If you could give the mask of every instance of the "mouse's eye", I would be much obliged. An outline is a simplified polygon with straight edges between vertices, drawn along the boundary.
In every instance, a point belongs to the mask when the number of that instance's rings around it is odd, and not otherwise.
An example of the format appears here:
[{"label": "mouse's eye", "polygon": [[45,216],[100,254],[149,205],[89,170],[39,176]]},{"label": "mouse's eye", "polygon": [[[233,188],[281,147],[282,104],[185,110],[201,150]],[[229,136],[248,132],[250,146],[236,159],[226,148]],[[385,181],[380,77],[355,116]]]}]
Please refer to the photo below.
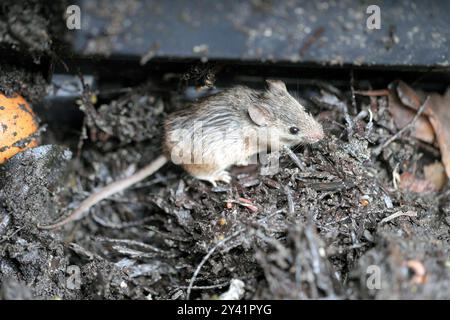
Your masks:
[{"label": "mouse's eye", "polygon": [[299,132],[299,128],[295,127],[290,127],[289,129],[290,133],[295,135],[296,134]]}]

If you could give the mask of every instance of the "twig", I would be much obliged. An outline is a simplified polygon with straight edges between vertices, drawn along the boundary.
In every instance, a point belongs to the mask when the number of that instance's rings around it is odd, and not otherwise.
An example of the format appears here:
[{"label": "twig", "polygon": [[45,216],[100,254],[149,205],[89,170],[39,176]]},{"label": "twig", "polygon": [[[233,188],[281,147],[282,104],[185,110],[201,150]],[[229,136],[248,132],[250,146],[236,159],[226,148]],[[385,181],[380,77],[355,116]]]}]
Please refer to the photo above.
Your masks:
[{"label": "twig", "polygon": [[[120,254],[128,256],[134,259],[139,258],[139,259],[148,258],[152,259],[162,255],[158,253],[153,253],[145,252],[130,248],[125,246],[118,245],[114,245],[113,244],[112,249],[116,251]],[[163,254],[165,257],[174,258],[178,255],[175,254]]]},{"label": "twig", "polygon": [[84,141],[88,138],[87,133],[87,119],[86,115],[83,119],[83,123],[81,128],[81,132],[79,138],[79,140],[77,146],[76,157],[77,161],[80,161],[81,156],[81,152],[84,145]]},{"label": "twig", "polygon": [[[346,127],[347,135],[348,137],[352,137],[354,132],[353,127],[354,129],[354,124],[352,119],[349,113],[347,105],[345,103],[344,115],[344,119],[346,123]],[[352,102],[352,105],[354,113],[356,113],[357,109],[355,96],[354,91],[354,77],[353,68],[350,72],[350,86]]]},{"label": "twig", "polygon": [[81,101],[80,110],[84,112],[86,121],[84,124],[86,126],[90,129],[90,134],[91,138],[97,136],[96,121],[100,116],[99,115],[91,100],[92,91],[89,85],[85,81],[83,76],[79,70],[78,72],[78,76],[80,80],[83,90],[81,96]]},{"label": "twig", "polygon": [[427,105],[429,100],[429,96],[428,95],[426,99],[424,102],[418,110],[415,115],[413,119],[399,131],[385,142],[384,144],[374,149],[374,153],[376,156],[380,154],[382,150],[388,146],[390,144],[397,139],[402,135],[408,130],[412,128],[416,123],[417,121],[424,111]]},{"label": "twig", "polygon": [[355,94],[354,83],[354,71],[352,68],[350,71],[350,86],[352,102],[353,112],[356,113],[357,111],[357,107]]},{"label": "twig", "polygon": [[398,217],[403,216],[415,217],[417,216],[417,212],[413,211],[401,212],[403,211],[399,211],[381,220],[380,223],[385,223],[394,219]]},{"label": "twig", "polygon": [[98,216],[95,212],[92,216],[93,220],[100,225],[107,228],[116,229],[122,229],[139,226],[143,226],[145,223],[155,219],[152,217],[147,217],[133,221],[128,222],[116,223],[111,222],[103,219]]},{"label": "twig", "polygon": [[284,150],[286,153],[297,166],[299,169],[303,171],[305,168],[304,166],[299,159],[295,154],[289,147],[285,146],[284,145]]},{"label": "twig", "polygon": [[371,97],[386,96],[390,95],[389,94],[389,90],[387,89],[381,89],[379,90],[365,90],[367,91],[356,90],[355,89],[354,94],[359,95]]},{"label": "twig", "polygon": [[344,119],[346,123],[346,129],[348,137],[352,137],[353,135],[353,123],[352,119],[349,114],[348,111],[347,107],[344,113]]},{"label": "twig", "polygon": [[9,235],[7,235],[3,236],[0,240],[0,244],[1,243],[10,239],[16,234],[21,231],[21,230],[25,228],[25,226],[22,226],[18,228]]},{"label": "twig", "polygon": [[104,258],[97,254],[90,251],[79,245],[75,243],[72,242],[68,244],[68,248],[80,256],[83,256],[87,258],[91,261],[95,259],[102,260],[104,260]]},{"label": "twig", "polygon": [[135,246],[139,247],[155,252],[163,254],[168,254],[168,252],[166,252],[158,248],[148,244],[134,240],[124,239],[116,239],[101,237],[96,237],[96,241],[97,240],[101,242],[106,242],[116,244],[126,244],[130,246]]},{"label": "twig", "polygon": [[371,110],[371,108],[369,105],[367,112],[368,110],[369,116],[369,122],[367,124],[365,129],[366,133],[365,134],[365,138],[368,139],[373,129],[373,114]]},{"label": "twig", "polygon": [[292,190],[287,186],[285,186],[284,189],[287,198],[288,206],[288,213],[289,215],[293,215],[295,212],[294,199],[293,201]]},{"label": "twig", "polygon": [[361,120],[365,118],[369,115],[368,110],[361,110],[354,118],[354,119],[352,120],[357,121]]},{"label": "twig", "polygon": [[210,249],[210,251],[206,254],[197,267],[191,279],[190,280],[189,285],[187,291],[186,300],[189,300],[192,288],[195,281],[200,271],[203,266],[215,251],[217,249],[224,244],[230,240],[237,236],[245,230],[245,228],[241,228],[229,236],[220,241]]},{"label": "twig", "polygon": [[[191,287],[191,290],[204,290],[220,288],[227,286],[230,284],[230,281],[226,281],[218,284],[205,286],[195,286]],[[189,287],[187,286],[178,286],[175,288],[180,289],[186,289]]]},{"label": "twig", "polygon": [[367,109],[368,110],[363,110],[358,113],[358,114],[354,119],[354,121],[358,121],[363,119],[369,116],[369,120],[365,128],[365,138],[367,139],[371,132],[373,128],[373,114],[369,106]]},{"label": "twig", "polygon": [[234,203],[242,206],[247,208],[251,211],[253,212],[257,212],[258,211],[258,207],[254,205],[253,204],[250,200],[243,198],[238,198],[237,200],[233,199],[227,199],[223,202],[228,203]]},{"label": "twig", "polygon": [[152,231],[161,236],[165,238],[180,242],[189,242],[192,241],[188,238],[184,238],[181,236],[177,236],[164,232],[161,231],[155,227],[150,225],[148,225],[143,228],[145,228]]}]

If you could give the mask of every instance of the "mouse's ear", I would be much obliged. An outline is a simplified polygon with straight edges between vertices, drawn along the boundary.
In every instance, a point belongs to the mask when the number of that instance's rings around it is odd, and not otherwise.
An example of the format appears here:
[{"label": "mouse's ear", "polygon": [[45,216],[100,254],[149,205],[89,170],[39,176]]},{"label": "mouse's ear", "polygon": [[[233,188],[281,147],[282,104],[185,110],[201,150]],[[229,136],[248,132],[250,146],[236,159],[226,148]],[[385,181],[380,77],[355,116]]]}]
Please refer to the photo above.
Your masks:
[{"label": "mouse's ear", "polygon": [[270,112],[261,106],[251,105],[248,107],[248,113],[250,118],[256,125],[261,126],[267,126],[270,116]]},{"label": "mouse's ear", "polygon": [[280,80],[276,80],[268,79],[266,81],[268,89],[273,92],[276,93],[283,93],[288,91],[284,82]]}]

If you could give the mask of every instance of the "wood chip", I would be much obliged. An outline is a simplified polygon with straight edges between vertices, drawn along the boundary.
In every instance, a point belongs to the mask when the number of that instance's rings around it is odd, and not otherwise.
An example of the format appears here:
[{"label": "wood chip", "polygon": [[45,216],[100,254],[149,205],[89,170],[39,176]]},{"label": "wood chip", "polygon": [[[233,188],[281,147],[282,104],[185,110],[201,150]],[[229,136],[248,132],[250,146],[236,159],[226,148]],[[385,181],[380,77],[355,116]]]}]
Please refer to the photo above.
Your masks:
[{"label": "wood chip", "polygon": [[380,221],[380,224],[388,222],[398,217],[403,216],[416,217],[417,215],[418,214],[414,211],[409,211],[405,212],[399,211],[385,218]]}]

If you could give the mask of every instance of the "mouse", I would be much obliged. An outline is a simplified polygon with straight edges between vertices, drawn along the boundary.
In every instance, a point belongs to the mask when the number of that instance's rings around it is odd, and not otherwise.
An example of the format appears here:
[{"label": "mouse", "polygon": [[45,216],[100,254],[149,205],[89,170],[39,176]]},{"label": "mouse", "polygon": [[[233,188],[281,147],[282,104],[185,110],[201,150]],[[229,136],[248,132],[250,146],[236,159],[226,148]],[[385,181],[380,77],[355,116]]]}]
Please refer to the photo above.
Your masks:
[{"label": "mouse", "polygon": [[54,229],[81,218],[93,206],[102,200],[122,191],[153,174],[170,161],[179,166],[196,179],[207,181],[215,187],[218,182],[229,184],[232,178],[228,170],[233,165],[243,166],[253,161],[258,153],[268,151],[277,151],[284,147],[290,147],[302,144],[313,144],[323,139],[325,135],[322,126],[288,91],[284,82],[280,80],[267,79],[265,90],[257,90],[241,85],[235,86],[198,100],[181,109],[170,114],[164,119],[163,154],[130,176],[111,183],[97,191],[81,202],[80,206],[66,217],[59,221],[48,225],[38,225],[42,229]]}]

